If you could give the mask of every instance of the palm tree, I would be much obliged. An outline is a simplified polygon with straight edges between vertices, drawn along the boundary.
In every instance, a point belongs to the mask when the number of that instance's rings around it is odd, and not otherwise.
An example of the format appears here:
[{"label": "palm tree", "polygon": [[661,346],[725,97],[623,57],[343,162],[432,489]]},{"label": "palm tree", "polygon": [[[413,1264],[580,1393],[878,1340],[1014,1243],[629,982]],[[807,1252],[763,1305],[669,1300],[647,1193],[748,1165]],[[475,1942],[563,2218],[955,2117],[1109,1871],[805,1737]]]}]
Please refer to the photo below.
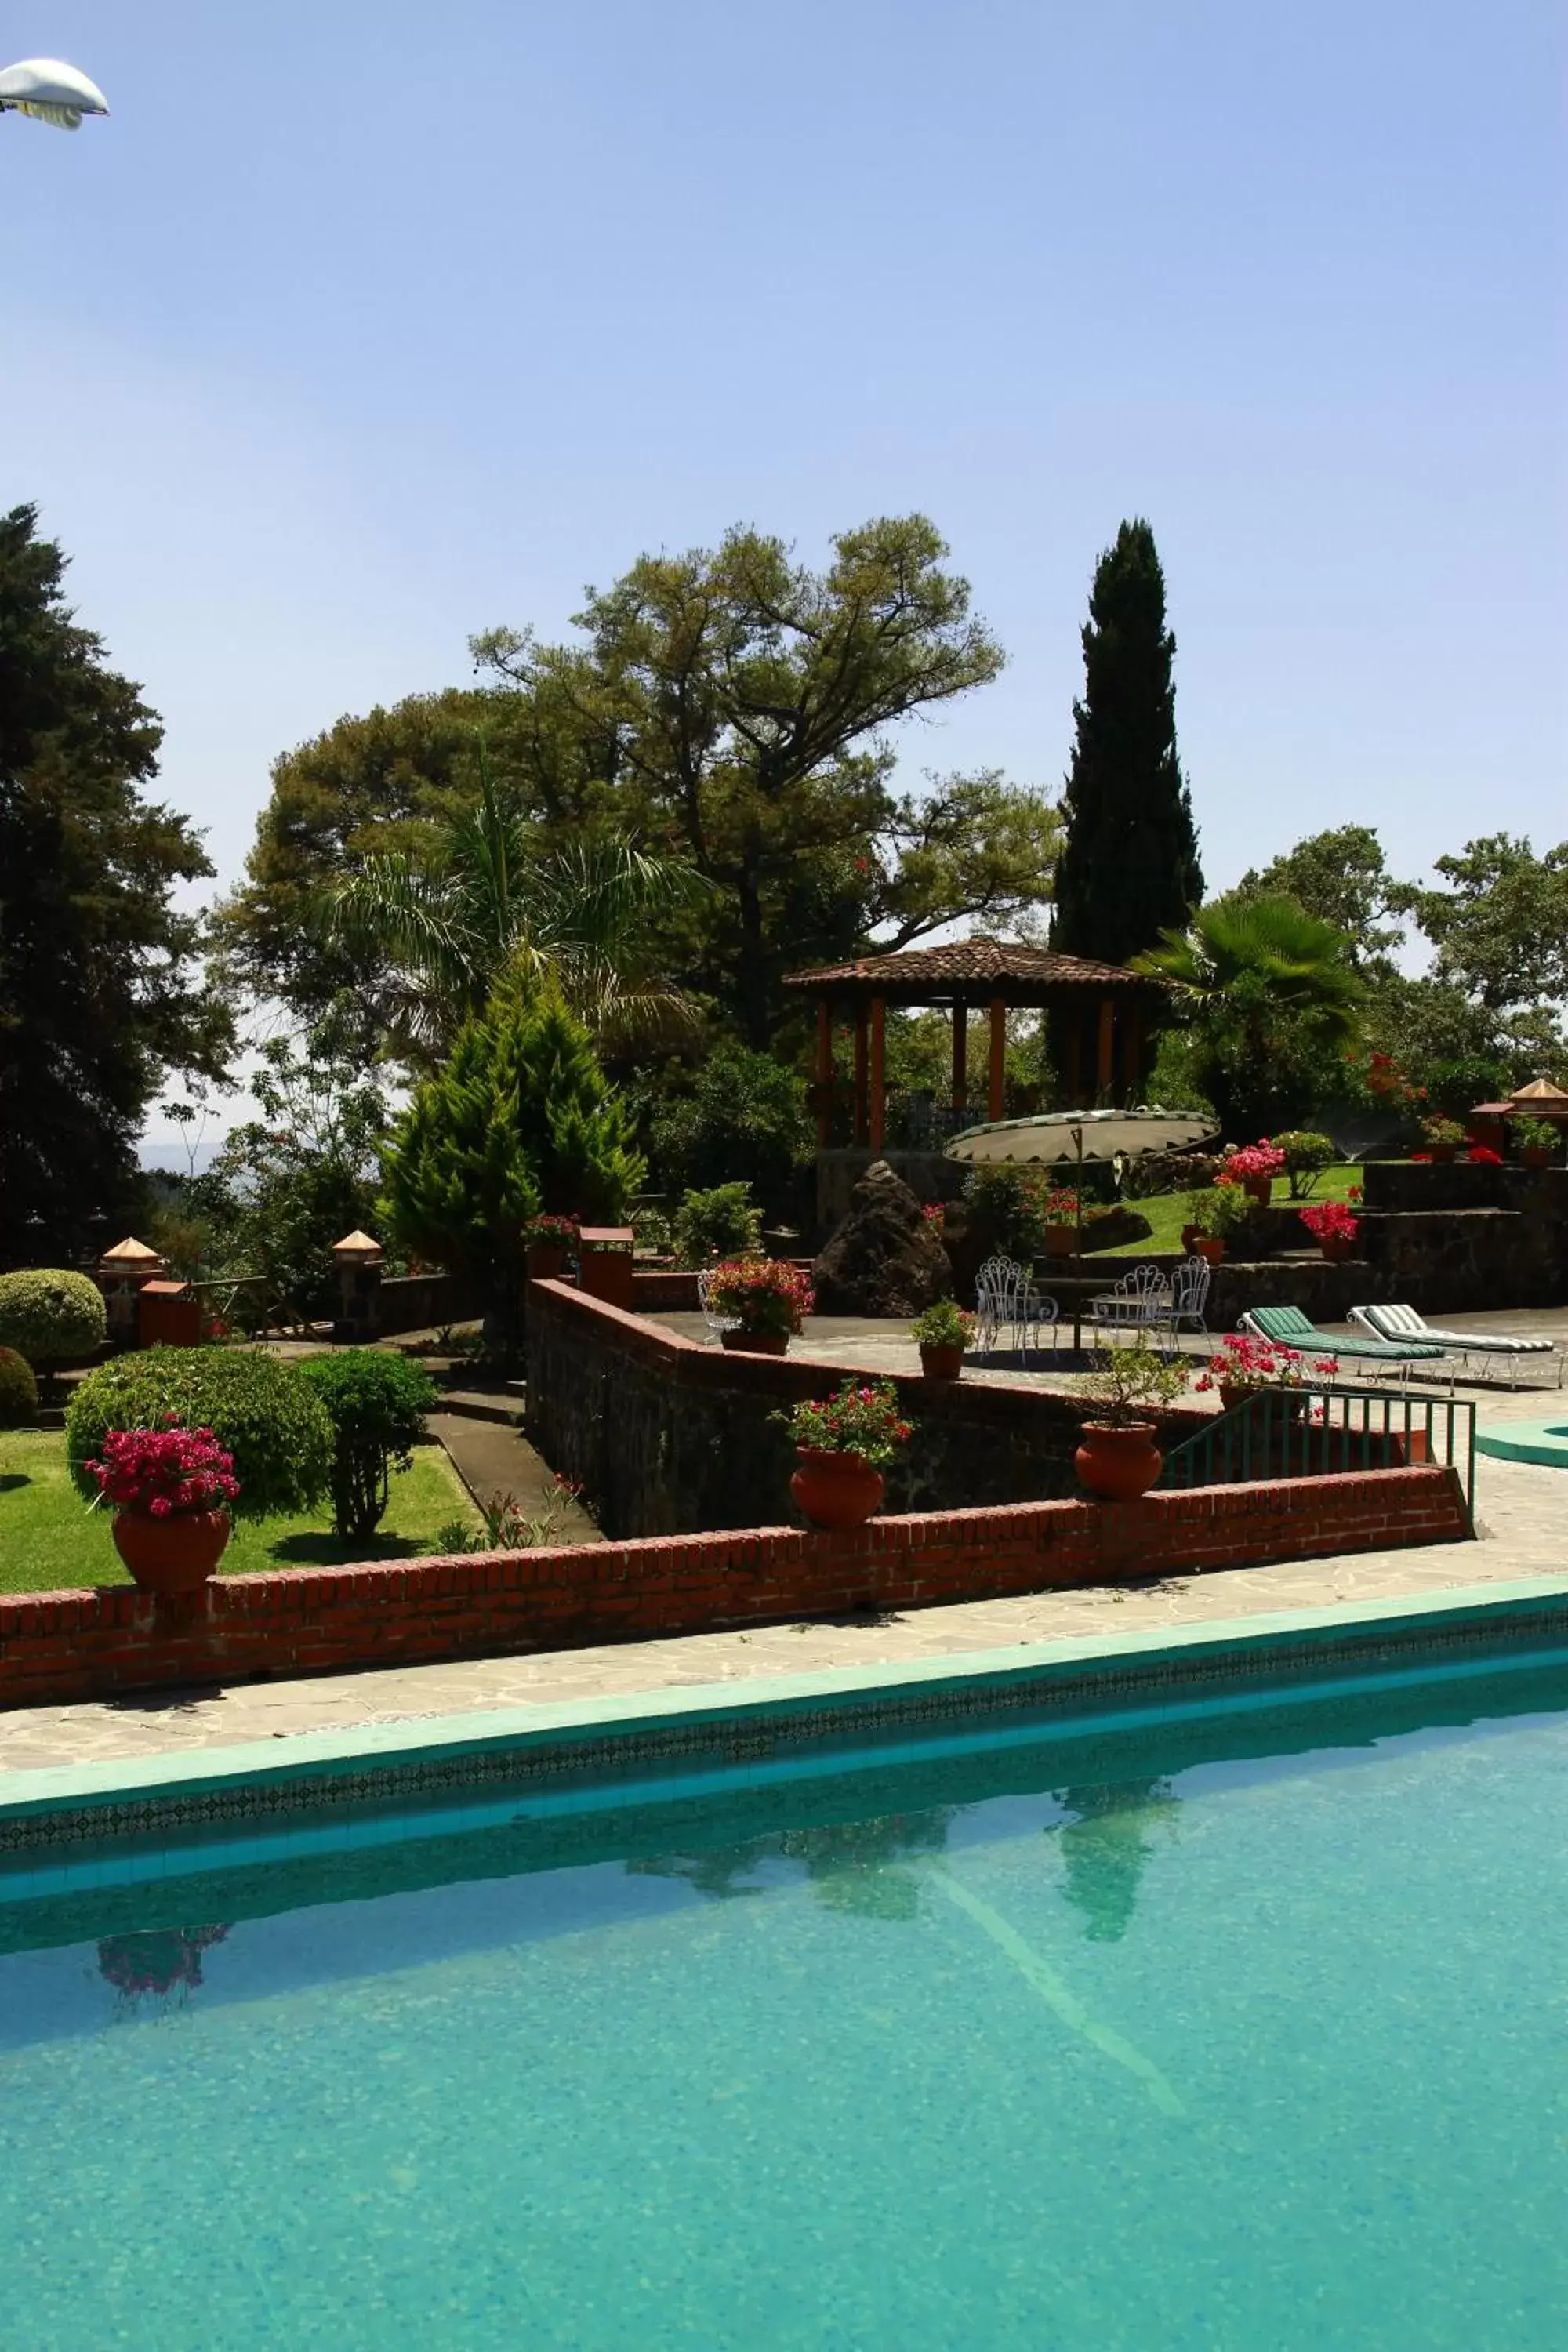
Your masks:
[{"label": "palm tree", "polygon": [[1288,895],[1232,893],[1200,908],[1186,933],[1164,931],[1162,946],[1132,959],[1131,969],[1165,980],[1174,993],[1177,1018],[1193,1034],[1200,1080],[1227,1128],[1244,1124],[1320,1084],[1326,1056],[1345,1055],[1358,1041],[1366,987],[1352,963],[1352,941],[1337,926],[1307,912]]},{"label": "palm tree", "polygon": [[516,800],[497,786],[480,741],[479,803],[447,821],[427,850],[371,856],[321,903],[324,930],[354,949],[373,950],[393,967],[387,1006],[388,1032],[396,1048],[416,1062],[440,1055],[464,1021],[479,1013],[508,971],[551,969],[569,1006],[601,1045],[614,1049],[676,1040],[694,1027],[698,1015],[689,998],[651,971],[647,941],[656,919],[689,904],[709,887],[695,867],[682,860],[652,855],[632,843],[579,843],[542,854],[535,845],[529,820]]}]

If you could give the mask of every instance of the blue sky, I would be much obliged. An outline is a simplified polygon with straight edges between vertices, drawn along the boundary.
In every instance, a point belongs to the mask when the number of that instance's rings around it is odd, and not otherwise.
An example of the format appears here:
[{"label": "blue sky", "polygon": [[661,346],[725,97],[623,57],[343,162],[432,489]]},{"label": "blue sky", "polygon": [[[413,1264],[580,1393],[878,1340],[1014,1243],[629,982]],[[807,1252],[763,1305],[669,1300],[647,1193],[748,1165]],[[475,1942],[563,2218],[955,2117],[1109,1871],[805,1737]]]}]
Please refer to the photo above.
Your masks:
[{"label": "blue sky", "polygon": [[1564,88],[1568,19],[1558,0],[1338,0],[1289,10],[1244,0],[810,0],[782,7],[592,0],[554,11],[490,0],[268,0],[247,9],[161,0],[0,0],[0,58],[64,55],[104,85],[113,114],[71,138],[7,117],[0,125],[7,293],[0,318],[0,502],[33,498],[71,553],[77,604],[167,719],[163,789],[204,824],[226,880],[240,866],[273,755],[349,710],[466,677],[468,634],[500,621],[563,632],[585,582],[606,583],[643,549],[710,543],[734,520],[777,530],[816,559],[835,527],[917,507],[934,517],[1011,656],[1002,681],[908,738],[910,772],[987,763],[1054,787],[1066,763],[1093,560],[1126,513],[1150,516],[1164,559],[1178,651],[1178,725],[1214,886],[1324,824],[1373,821],[1405,872],[1483,829],[1564,835]]}]

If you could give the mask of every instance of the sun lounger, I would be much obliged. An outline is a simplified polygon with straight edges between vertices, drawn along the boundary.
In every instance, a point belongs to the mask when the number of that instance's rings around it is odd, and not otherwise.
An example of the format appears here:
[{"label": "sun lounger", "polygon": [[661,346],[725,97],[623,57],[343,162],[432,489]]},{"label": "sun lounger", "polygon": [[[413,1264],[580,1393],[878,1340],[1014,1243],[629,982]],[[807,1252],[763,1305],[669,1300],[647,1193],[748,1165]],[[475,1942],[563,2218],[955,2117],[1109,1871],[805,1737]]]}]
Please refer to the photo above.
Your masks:
[{"label": "sun lounger", "polygon": [[1396,1344],[1408,1339],[1433,1344],[1467,1360],[1499,1359],[1516,1370],[1520,1359],[1544,1356],[1554,1360],[1557,1384],[1561,1387],[1567,1358],[1550,1339],[1506,1334],[1459,1331],[1429,1326],[1416,1310],[1405,1304],[1354,1306],[1350,1310],[1350,1321],[1379,1339]]},{"label": "sun lounger", "polygon": [[1441,1360],[1445,1351],[1440,1345],[1411,1339],[1395,1342],[1365,1337],[1335,1338],[1317,1328],[1300,1307],[1285,1307],[1250,1308],[1239,1318],[1240,1328],[1259,1338],[1310,1354],[1333,1356],[1342,1361],[1406,1367],[1415,1360]]}]

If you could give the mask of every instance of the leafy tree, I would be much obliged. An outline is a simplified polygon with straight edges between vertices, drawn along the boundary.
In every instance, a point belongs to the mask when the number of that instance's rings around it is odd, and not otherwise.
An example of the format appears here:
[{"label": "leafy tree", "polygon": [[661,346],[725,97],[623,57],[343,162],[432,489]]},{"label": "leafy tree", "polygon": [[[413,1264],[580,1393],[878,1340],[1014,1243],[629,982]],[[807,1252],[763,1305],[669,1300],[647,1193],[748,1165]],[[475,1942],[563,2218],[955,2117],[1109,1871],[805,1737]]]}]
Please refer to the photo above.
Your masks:
[{"label": "leafy tree", "polygon": [[812,1160],[816,1136],[805,1108],[805,1087],[799,1075],[768,1055],[729,1045],[714,1053],[695,1073],[689,1092],[665,1097],[647,1126],[650,1165],[662,1190],[670,1193],[740,1181],[773,1208],[786,1195],[799,1170]]},{"label": "leafy tree", "polygon": [[666,985],[648,979],[647,939],[657,917],[699,893],[702,878],[683,860],[648,856],[628,842],[583,842],[544,852],[515,792],[500,786],[480,747],[479,800],[432,826],[421,850],[373,855],[337,886],[325,909],[329,934],[383,963],[386,1017],[397,1040],[416,1057],[439,1053],[465,1020],[480,1012],[505,972],[519,962],[539,971],[548,962],[573,1009],[602,1040],[635,1043],[691,1026],[693,1008]]},{"label": "leafy tree", "polygon": [[195,1273],[187,1257],[194,1246],[209,1272],[263,1275],[285,1301],[307,1319],[334,1311],[337,1279],[331,1248],[349,1232],[373,1224],[376,1213],[380,1147],[389,1124],[384,1095],[353,1048],[351,1017],[341,1004],[299,1039],[279,1037],[265,1044],[251,1087],[263,1116],[233,1129],[206,1171],[182,1183],[174,1212],[161,1211],[153,1221],[153,1241],[186,1261],[181,1270]]},{"label": "leafy tree", "polygon": [[79,1256],[104,1240],[100,1220],[130,1217],[137,1186],[135,1138],[164,1071],[174,1068],[222,1077],[233,1036],[222,1004],[199,984],[200,921],[170,904],[175,884],[207,877],[214,869],[184,818],[142,795],[155,772],[162,727],[135,685],[108,667],[101,640],[78,625],[61,593],[66,559],[58,544],[37,536],[36,509],[23,505],[0,517],[0,1266]]},{"label": "leafy tree", "polygon": [[1350,940],[1335,927],[1304,912],[1292,898],[1228,895],[1201,908],[1185,933],[1166,932],[1163,945],[1134,959],[1133,968],[1165,979],[1175,991],[1176,1017],[1193,1036],[1193,1074],[1232,1138],[1259,1133],[1277,1125],[1299,1125],[1331,1090],[1344,1055],[1360,1041],[1365,986],[1352,967]]},{"label": "leafy tree", "polygon": [[1065,794],[1066,836],[1057,873],[1051,945],[1060,951],[1123,965],[1142,951],[1154,949],[1165,931],[1184,931],[1203,894],[1192,803],[1177,755],[1173,672],[1175,640],[1167,628],[1164,580],[1151,527],[1140,520],[1122,523],[1114,546],[1099,559],[1083,638],[1086,680],[1083,698],[1074,703],[1076,735]]},{"label": "leafy tree", "polygon": [[1391,903],[1413,916],[1436,949],[1436,977],[1454,982],[1495,1014],[1556,1004],[1568,998],[1568,841],[1536,857],[1529,841],[1500,833],[1469,841],[1460,854],[1437,857],[1434,866],[1448,887],[1396,887]]},{"label": "leafy tree", "polygon": [[1398,887],[1388,875],[1384,852],[1374,828],[1349,824],[1305,838],[1260,871],[1247,871],[1237,889],[1239,896],[1289,897],[1307,912],[1347,933],[1358,966],[1392,969],[1387,961],[1405,938],[1404,925],[1388,919]]},{"label": "leafy tree", "polygon": [[644,1166],[630,1147],[628,1115],[604,1080],[585,1033],[548,982],[514,974],[503,984],[483,1013],[465,1024],[443,1068],[417,1087],[391,1139],[385,1160],[385,1212],[395,1237],[413,1253],[480,1280],[491,1298],[491,1328],[510,1339],[521,1294],[528,1220],[542,1212],[581,1214],[587,1222],[619,1219],[640,1183]]}]

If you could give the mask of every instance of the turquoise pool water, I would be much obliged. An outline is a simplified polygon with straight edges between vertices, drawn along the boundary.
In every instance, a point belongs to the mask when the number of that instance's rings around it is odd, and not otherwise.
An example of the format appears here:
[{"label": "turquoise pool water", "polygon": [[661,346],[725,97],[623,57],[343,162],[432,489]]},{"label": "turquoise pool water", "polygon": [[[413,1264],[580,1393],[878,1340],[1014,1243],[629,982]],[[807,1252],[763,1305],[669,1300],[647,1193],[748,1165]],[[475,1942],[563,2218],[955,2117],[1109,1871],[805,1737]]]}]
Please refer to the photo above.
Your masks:
[{"label": "turquoise pool water", "polygon": [[898,2347],[898,2352],[1544,2352],[1568,2342],[1568,1939],[1564,1934],[1568,1675],[1553,1667],[1472,1685],[1098,1740],[1022,1738],[890,1763],[860,1757],[784,1781],[759,1770],[666,1802],[629,1790],[584,1811],[488,1790],[389,1843],[213,1868],[176,1850],[153,1885],[66,1885],[0,1906],[0,2213],[5,2344],[21,2352],[392,2352]]}]

